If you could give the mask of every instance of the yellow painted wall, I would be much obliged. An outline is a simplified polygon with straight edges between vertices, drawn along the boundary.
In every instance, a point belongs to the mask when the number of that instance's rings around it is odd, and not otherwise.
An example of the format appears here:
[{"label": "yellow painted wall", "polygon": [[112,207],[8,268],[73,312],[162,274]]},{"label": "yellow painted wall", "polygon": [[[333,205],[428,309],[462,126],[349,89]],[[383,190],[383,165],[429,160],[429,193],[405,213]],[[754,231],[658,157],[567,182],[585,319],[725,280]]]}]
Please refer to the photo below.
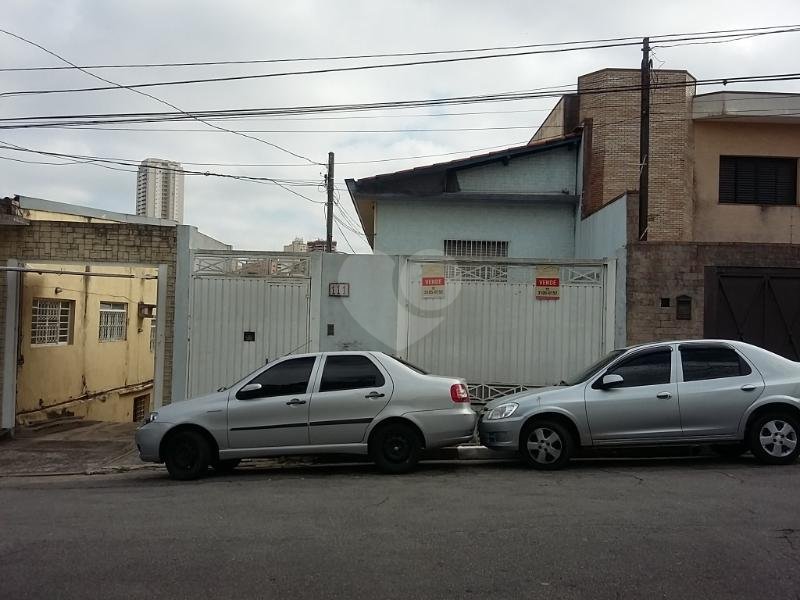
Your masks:
[{"label": "yellow painted wall", "polygon": [[800,157],[800,125],[780,123],[759,123],[694,121],[695,158],[694,183],[695,191],[693,236],[695,241],[718,242],[800,243],[800,206],[737,205],[719,203],[719,159],[721,155]]},{"label": "yellow painted wall", "polygon": [[[150,351],[151,320],[138,317],[139,301],[155,305],[157,294],[157,281],[145,277],[156,277],[157,270],[150,268],[72,265],[30,264],[27,267],[81,271],[88,270],[93,273],[122,273],[135,275],[133,279],[75,275],[23,273],[20,315],[21,339],[17,386],[17,413],[19,421],[43,419],[48,412],[52,415],[64,412],[94,419],[120,421],[131,420],[132,400],[135,395],[150,394],[154,370],[154,353]],[[72,336],[69,344],[54,346],[31,345],[32,303],[35,298],[69,300],[73,302]],[[126,341],[99,341],[100,302],[121,302],[127,304]]]},{"label": "yellow painted wall", "polygon": [[92,217],[88,217],[81,215],[74,215],[66,213],[38,210],[22,209],[19,215],[28,220],[47,221],[75,222],[98,223],[113,223],[118,222],[108,219],[104,219]]}]

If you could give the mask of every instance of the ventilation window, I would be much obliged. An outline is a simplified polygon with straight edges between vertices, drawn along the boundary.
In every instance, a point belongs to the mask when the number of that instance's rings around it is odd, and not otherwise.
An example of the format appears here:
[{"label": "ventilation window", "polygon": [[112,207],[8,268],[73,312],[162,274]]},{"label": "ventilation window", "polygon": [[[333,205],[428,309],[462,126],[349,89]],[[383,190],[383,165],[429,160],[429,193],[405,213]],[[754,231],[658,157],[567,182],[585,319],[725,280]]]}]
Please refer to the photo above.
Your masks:
[{"label": "ventilation window", "polygon": [[787,205],[796,205],[797,171],[797,158],[787,158],[730,156],[721,156],[719,175],[719,203],[748,204]]}]

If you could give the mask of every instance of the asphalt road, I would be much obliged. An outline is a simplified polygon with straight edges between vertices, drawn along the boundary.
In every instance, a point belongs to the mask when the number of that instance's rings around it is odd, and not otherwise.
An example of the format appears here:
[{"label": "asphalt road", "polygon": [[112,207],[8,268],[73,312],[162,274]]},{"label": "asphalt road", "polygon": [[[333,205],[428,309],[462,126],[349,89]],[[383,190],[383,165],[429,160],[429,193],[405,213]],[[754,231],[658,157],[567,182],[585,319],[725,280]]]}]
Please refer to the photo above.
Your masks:
[{"label": "asphalt road", "polygon": [[0,480],[0,596],[10,599],[33,598],[403,598],[796,598],[800,592],[800,465],[782,468],[757,466],[752,460],[686,459],[665,460],[584,461],[560,473],[531,472],[514,463],[431,463],[409,476],[382,476],[369,466],[338,465],[250,470],[191,483],[171,483],[160,470],[114,475]]}]

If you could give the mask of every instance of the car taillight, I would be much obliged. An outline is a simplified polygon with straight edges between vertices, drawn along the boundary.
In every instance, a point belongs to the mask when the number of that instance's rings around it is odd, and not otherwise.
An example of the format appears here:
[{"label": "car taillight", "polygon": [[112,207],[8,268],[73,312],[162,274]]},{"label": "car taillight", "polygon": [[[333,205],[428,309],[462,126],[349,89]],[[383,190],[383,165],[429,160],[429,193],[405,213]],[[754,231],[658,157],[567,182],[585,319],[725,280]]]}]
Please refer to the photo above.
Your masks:
[{"label": "car taillight", "polygon": [[452,401],[458,403],[465,403],[469,402],[469,394],[466,386],[459,383],[451,386],[450,391]]}]

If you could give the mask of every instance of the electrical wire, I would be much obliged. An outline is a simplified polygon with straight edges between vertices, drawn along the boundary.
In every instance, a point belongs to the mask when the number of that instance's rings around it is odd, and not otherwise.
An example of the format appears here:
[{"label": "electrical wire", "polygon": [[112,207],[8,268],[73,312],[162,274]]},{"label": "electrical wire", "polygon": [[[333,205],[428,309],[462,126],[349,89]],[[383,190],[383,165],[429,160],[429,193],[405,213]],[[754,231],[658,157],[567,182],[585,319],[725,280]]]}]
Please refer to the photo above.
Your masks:
[{"label": "electrical wire", "polygon": [[[97,79],[113,84],[109,86],[100,86],[77,88],[22,90],[0,93],[0,97],[13,97],[33,95],[94,92],[114,90],[121,88],[136,90],[143,88],[190,85],[206,83],[217,83],[294,76],[324,74],[338,72],[346,72],[452,63],[558,53],[639,45],[640,41],[621,41],[571,47],[528,50],[473,56],[452,57],[423,61],[412,61],[339,67],[330,67],[317,69],[241,75],[139,83],[124,85],[106,80],[99,76],[91,74]],[[669,40],[673,47],[682,41],[692,41],[731,37],[733,34],[722,34],[714,36],[686,36]],[[754,33],[747,37],[799,32],[800,27],[795,26],[790,28]],[[87,69],[78,69],[85,73],[92,74]],[[725,41],[737,41],[734,35],[734,39]],[[5,29],[0,32],[8,33]]]},{"label": "electrical wire", "polygon": [[[370,134],[375,133],[415,133],[462,132],[473,132],[511,130],[526,130],[535,129],[538,125],[521,125],[517,126],[468,127],[460,128],[417,128],[395,129],[282,129],[238,129],[239,132],[306,134],[327,134],[350,133]],[[54,126],[49,129],[96,131],[109,131],[175,133],[225,133],[218,131],[206,129],[166,128],[136,128],[89,126]],[[538,127],[553,128],[560,128],[560,126],[539,125]]]},{"label": "electrical wire", "polygon": [[[119,167],[137,167],[137,162],[120,159],[90,156],[75,155],[28,148],[0,140],[0,149],[37,154],[52,157],[77,160],[77,163],[62,163],[66,164],[89,164],[113,170],[138,173],[138,169],[127,169]],[[206,171],[198,171],[159,166],[148,166],[148,168],[194,176],[215,177],[264,184],[270,184],[275,185],[290,193],[315,204],[324,204],[324,201],[315,200],[291,188],[290,186],[312,185],[309,180],[308,184],[292,182],[291,180],[283,181],[279,179],[238,175]]]},{"label": "electrical wire", "polygon": [[[76,68],[91,69],[109,69],[154,68],[235,65],[260,64],[296,62],[350,60],[361,59],[386,58],[465,53],[544,47],[562,46],[620,41],[641,40],[644,36],[633,36],[572,41],[471,48],[427,51],[412,51],[389,53],[307,57],[289,58],[184,62],[143,63],[125,64],[105,64],[83,65],[79,67],[65,66],[18,67],[0,68],[0,72],[44,71],[72,69]],[[792,25],[777,25],[751,28],[678,33],[649,36],[653,40],[691,35],[736,34],[745,31],[763,31],[793,27]]]},{"label": "electrical wire", "polygon": [[[210,117],[253,116],[368,111],[390,108],[417,108],[423,106],[435,106],[514,101],[536,98],[559,98],[564,95],[587,96],[601,94],[641,91],[641,84],[631,85],[601,86],[584,89],[496,94],[358,104],[309,106],[254,109],[239,109],[216,111],[200,111],[192,113],[113,113],[97,115],[57,115],[34,117],[25,116],[0,118],[0,129],[46,128],[52,126],[81,125],[123,124],[177,121],[190,119],[201,120]],[[777,74],[719,77],[679,82],[664,82],[651,87],[659,89],[681,88],[701,86],[786,81],[800,80],[800,73],[781,73]]]},{"label": "electrical wire", "polygon": [[141,95],[152,99],[210,127],[236,135],[260,142],[298,158],[305,160],[313,164],[320,164],[307,157],[296,153],[283,147],[260,138],[228,129],[222,127],[193,116],[171,103],[146,92],[109,80],[95,74],[88,70],[79,67],[70,61],[51,50],[37,43],[4,29],[0,29],[1,33],[38,48],[48,54],[88,75],[93,78],[112,85],[114,89],[127,89]]}]

